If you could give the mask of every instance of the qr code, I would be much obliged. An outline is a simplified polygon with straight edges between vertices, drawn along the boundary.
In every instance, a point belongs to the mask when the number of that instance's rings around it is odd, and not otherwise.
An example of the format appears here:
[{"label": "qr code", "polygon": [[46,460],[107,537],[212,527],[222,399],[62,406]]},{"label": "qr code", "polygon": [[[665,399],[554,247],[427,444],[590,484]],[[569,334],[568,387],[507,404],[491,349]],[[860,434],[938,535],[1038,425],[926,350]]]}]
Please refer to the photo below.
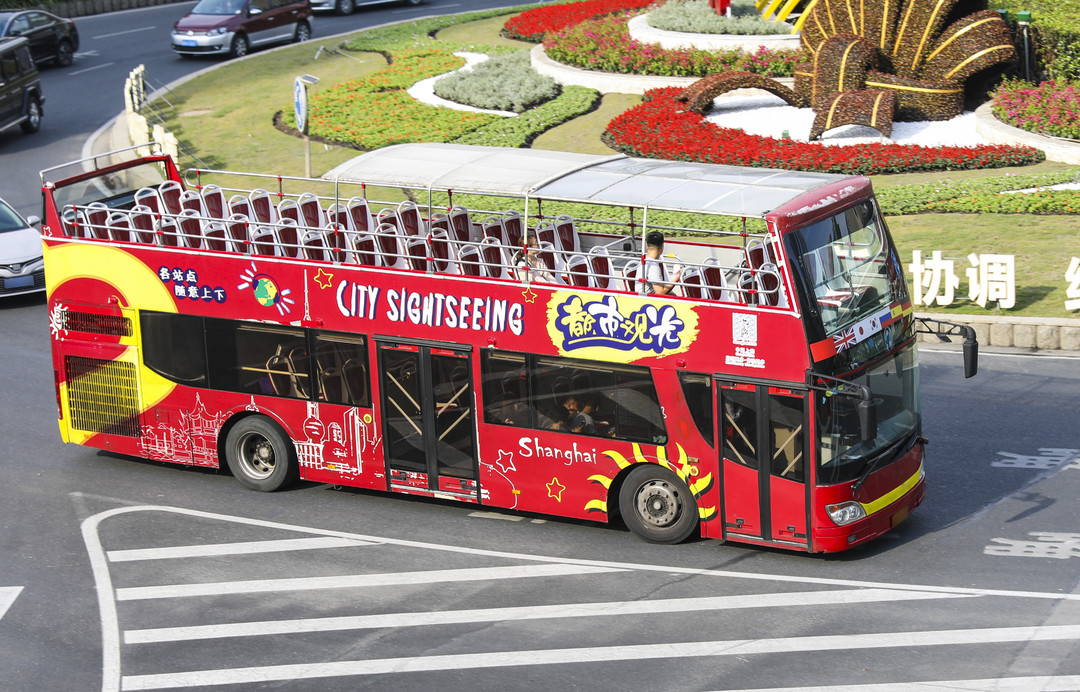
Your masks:
[{"label": "qr code", "polygon": [[732,317],[732,340],[734,344],[749,346],[757,346],[757,315],[735,313]]}]

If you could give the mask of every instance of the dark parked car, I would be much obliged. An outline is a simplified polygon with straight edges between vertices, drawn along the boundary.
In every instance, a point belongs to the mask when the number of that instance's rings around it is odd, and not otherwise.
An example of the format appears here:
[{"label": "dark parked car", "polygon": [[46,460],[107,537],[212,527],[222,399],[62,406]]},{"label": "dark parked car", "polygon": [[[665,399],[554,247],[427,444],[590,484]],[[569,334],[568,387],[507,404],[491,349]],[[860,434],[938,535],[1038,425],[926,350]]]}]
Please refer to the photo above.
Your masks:
[{"label": "dark parked car", "polygon": [[79,36],[74,21],[39,10],[19,10],[15,11],[0,11],[0,37],[23,37],[28,40],[34,61],[39,64],[50,61],[59,66],[67,66],[71,64],[75,53],[79,47]]},{"label": "dark parked car", "polygon": [[43,111],[42,107],[44,100],[42,93],[38,71],[32,58],[27,40],[23,38],[0,38],[0,132],[19,124],[25,133],[34,133],[39,129]]},{"label": "dark parked car", "polygon": [[201,0],[192,10],[175,24],[172,33],[172,49],[180,55],[196,55],[213,54],[240,57],[247,54],[251,47],[282,41],[305,41],[311,37],[311,6],[309,0]]}]

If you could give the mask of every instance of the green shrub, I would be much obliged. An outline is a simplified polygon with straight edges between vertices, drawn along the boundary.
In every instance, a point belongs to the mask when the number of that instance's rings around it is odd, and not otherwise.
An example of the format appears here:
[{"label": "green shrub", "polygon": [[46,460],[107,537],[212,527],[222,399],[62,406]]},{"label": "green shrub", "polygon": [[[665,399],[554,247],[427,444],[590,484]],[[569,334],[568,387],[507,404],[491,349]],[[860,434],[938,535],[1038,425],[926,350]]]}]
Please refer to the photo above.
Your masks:
[{"label": "green shrub", "polygon": [[705,34],[761,35],[776,34],[789,34],[793,26],[782,22],[776,22],[763,19],[753,3],[747,0],[740,0],[731,4],[732,16],[728,17],[717,14],[716,10],[705,0],[670,0],[648,14],[648,22],[653,28],[669,31]]},{"label": "green shrub", "polygon": [[1053,173],[1018,175],[1007,175],[959,181],[944,179],[933,183],[882,187],[874,186],[883,215],[894,216],[935,212],[982,212],[990,210],[1000,213],[1016,213],[1022,209],[1025,213],[1075,213],[1080,207],[1080,192],[1048,190],[1019,195],[1001,194],[1007,192],[1077,182],[1080,178],[1080,168]]},{"label": "green shrub", "polygon": [[495,56],[475,66],[470,70],[462,70],[437,80],[434,85],[434,93],[444,99],[479,108],[520,113],[538,104],[555,98],[559,93],[559,87],[552,78],[538,74],[531,66],[528,52],[517,52]]}]

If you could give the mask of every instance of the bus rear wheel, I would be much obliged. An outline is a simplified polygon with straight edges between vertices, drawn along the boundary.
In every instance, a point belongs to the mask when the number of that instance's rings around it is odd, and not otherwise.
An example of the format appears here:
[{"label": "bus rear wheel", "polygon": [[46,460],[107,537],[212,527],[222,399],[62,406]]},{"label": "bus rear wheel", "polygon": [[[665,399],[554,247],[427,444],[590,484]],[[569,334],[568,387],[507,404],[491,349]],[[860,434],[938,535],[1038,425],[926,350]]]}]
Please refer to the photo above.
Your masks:
[{"label": "bus rear wheel", "polygon": [[279,426],[262,416],[252,416],[239,421],[229,432],[226,438],[225,457],[230,470],[236,479],[245,487],[262,492],[271,492],[286,486],[297,478],[297,465],[295,448]]},{"label": "bus rear wheel", "polygon": [[662,544],[674,544],[683,541],[694,531],[698,524],[697,506],[686,484],[670,471],[654,464],[640,464],[630,471],[621,488],[619,502],[621,516],[629,529],[647,541]]}]

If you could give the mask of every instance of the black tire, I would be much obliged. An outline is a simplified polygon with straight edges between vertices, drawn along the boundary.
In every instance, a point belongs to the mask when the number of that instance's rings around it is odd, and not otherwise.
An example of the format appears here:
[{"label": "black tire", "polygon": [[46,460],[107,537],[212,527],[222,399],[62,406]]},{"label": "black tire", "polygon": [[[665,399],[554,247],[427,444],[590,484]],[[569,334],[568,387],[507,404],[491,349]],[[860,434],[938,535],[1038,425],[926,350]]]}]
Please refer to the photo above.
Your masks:
[{"label": "black tire", "polygon": [[619,497],[619,509],[624,522],[631,531],[647,541],[662,544],[674,544],[685,540],[698,526],[698,509],[695,501],[685,483],[672,472],[655,464],[642,463],[637,465],[630,471],[622,485]]},{"label": "black tire", "polygon": [[225,455],[228,466],[235,478],[245,487],[262,492],[273,492],[295,481],[298,475],[298,466],[295,448],[279,426],[263,416],[251,416],[238,421],[227,434],[225,445]]},{"label": "black tire", "polygon": [[309,24],[305,21],[301,21],[297,23],[294,35],[293,42],[297,43],[306,41],[311,38],[311,29]]},{"label": "black tire", "polygon": [[231,58],[238,58],[243,57],[248,54],[250,46],[246,37],[242,34],[237,34],[232,41],[229,54]]},{"label": "black tire", "polygon": [[59,43],[55,60],[55,64],[60,67],[65,67],[69,66],[73,63],[74,53],[72,44],[68,41],[64,40]]},{"label": "black tire", "polygon": [[355,0],[336,0],[335,5],[335,13],[343,16],[352,14],[355,9]]},{"label": "black tire", "polygon": [[39,130],[41,122],[42,114],[41,104],[36,96],[30,96],[27,106],[27,117],[21,124],[21,128],[24,133],[29,134],[35,133]]}]

